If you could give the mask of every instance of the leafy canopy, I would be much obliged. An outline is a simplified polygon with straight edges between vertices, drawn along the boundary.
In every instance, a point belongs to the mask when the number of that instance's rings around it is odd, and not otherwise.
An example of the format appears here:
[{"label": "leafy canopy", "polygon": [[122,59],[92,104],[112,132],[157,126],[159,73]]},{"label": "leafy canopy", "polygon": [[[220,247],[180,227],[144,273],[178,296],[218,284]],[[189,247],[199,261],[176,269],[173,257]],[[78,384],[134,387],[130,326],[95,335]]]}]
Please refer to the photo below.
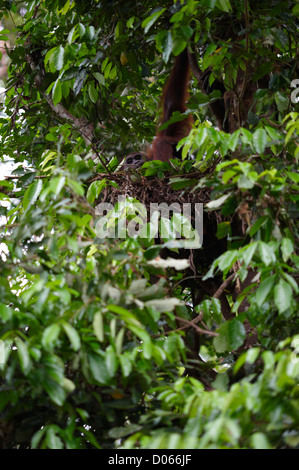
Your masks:
[{"label": "leafy canopy", "polygon": [[[1,2],[0,17],[3,27],[0,38],[8,44],[10,63],[0,118],[1,189],[0,326],[0,447],[5,448],[275,448],[298,447],[299,404],[298,399],[298,257],[296,250],[298,209],[298,124],[296,58],[298,39],[298,5],[294,2],[270,0],[259,2],[229,0],[125,2],[36,0],[28,2]],[[127,176],[112,177],[121,157],[144,147],[155,136],[160,96],[173,58],[188,46],[197,53],[200,70],[210,72],[210,87],[217,78],[223,81],[227,91],[239,90],[245,99],[238,101],[239,117],[229,107],[226,119],[236,119],[230,133],[219,130],[210,106],[220,98],[218,92],[203,93],[195,79],[191,82],[189,108],[195,118],[195,126],[182,145],[182,161],[146,163],[141,171],[140,186],[146,178],[169,179],[179,198],[190,191],[208,190],[210,198],[204,212],[217,223],[213,228],[218,248],[197,250],[202,256],[195,279],[222,284],[234,274],[225,296],[231,314],[227,317],[219,296],[207,291],[199,304],[193,303],[182,260],[174,257],[170,264],[159,258],[160,248],[153,237],[101,238],[97,237],[95,204],[118,188]],[[163,245],[172,248],[177,219],[173,216]],[[132,217],[130,198],[117,218]],[[250,272],[255,274],[250,285],[238,290]],[[245,346],[252,331],[256,335],[252,348]],[[235,233],[234,220],[241,220],[242,230]],[[12,174],[7,168],[13,162]]]}]

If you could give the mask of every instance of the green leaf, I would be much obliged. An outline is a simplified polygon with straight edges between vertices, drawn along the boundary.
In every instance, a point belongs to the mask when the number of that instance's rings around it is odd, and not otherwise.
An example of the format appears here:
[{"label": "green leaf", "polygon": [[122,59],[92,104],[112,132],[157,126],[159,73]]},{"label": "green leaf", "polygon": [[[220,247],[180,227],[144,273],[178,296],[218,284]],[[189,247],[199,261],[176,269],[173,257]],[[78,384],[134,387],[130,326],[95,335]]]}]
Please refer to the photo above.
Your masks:
[{"label": "green leaf", "polygon": [[217,333],[219,333],[219,336],[214,338],[214,344],[215,348],[218,353],[222,353],[226,351],[232,351],[238,349],[243,343],[246,337],[244,325],[236,319],[228,321],[222,325],[218,328]]},{"label": "green leaf", "polygon": [[168,63],[169,58],[171,54],[173,47],[173,43],[172,36],[170,31],[167,31],[166,36],[165,34],[164,40],[161,46],[162,48],[162,56],[165,63]]},{"label": "green leaf", "polygon": [[279,313],[282,313],[289,309],[291,305],[292,293],[292,289],[289,283],[282,279],[280,279],[279,283],[275,285],[274,292],[274,301],[276,306],[277,306]]},{"label": "green leaf", "polygon": [[271,449],[271,446],[267,437],[264,433],[259,432],[255,432],[251,437],[251,445],[253,449]]},{"label": "green leaf", "polygon": [[126,377],[127,377],[131,374],[133,367],[132,363],[128,357],[126,355],[122,354],[119,358],[121,368],[123,376]]},{"label": "green leaf", "polygon": [[259,286],[256,292],[254,297],[255,301],[259,306],[263,305],[271,290],[273,288],[276,277],[277,276],[273,275],[264,280]]},{"label": "green leaf", "polygon": [[260,227],[262,227],[267,221],[269,216],[265,215],[261,217],[260,217],[256,220],[254,224],[251,228],[249,233],[251,237],[258,231]]},{"label": "green leaf", "polygon": [[248,190],[246,189],[250,189],[254,187],[254,181],[251,180],[251,179],[244,175],[240,175],[240,176],[237,183],[238,184],[238,188]]},{"label": "green leaf", "polygon": [[117,75],[117,68],[116,66],[112,66],[114,67],[110,70],[109,75],[109,79],[113,80],[116,79]]},{"label": "green leaf", "polygon": [[42,189],[43,185],[42,180],[40,179],[35,181],[29,186],[25,192],[23,200],[23,205],[24,209],[26,209],[31,206],[35,203]]},{"label": "green leaf", "polygon": [[217,224],[217,231],[216,235],[218,239],[221,239],[227,236],[231,231],[231,227],[230,222],[224,222]]},{"label": "green leaf", "polygon": [[241,129],[241,138],[242,142],[246,145],[248,145],[252,146],[253,136],[253,135],[248,129],[242,128]]},{"label": "green leaf", "polygon": [[[40,166],[43,170],[44,168],[47,164],[49,161],[54,160],[57,158],[57,152],[48,150],[44,153],[43,157],[46,157],[41,161]],[[49,136],[46,136],[47,140],[51,140],[47,138]]]},{"label": "green leaf", "polygon": [[84,84],[85,80],[87,76],[87,71],[85,68],[81,68],[77,74],[73,87],[73,89],[75,96],[77,96],[81,90]]},{"label": "green leaf", "polygon": [[94,332],[99,341],[102,342],[104,341],[104,325],[103,316],[101,312],[100,311],[95,314],[93,320],[93,324],[92,322]]},{"label": "green leaf", "polygon": [[109,62],[105,64],[105,67],[103,67],[104,63],[102,65],[102,72],[104,73],[104,77],[105,79],[109,78],[110,71],[112,67],[112,62],[107,61]]},{"label": "green leaf", "polygon": [[222,176],[222,180],[225,185],[229,180],[229,179],[233,178],[236,174],[236,171],[231,169],[230,169],[226,171],[225,171],[223,175]]},{"label": "green leaf", "polygon": [[171,238],[175,238],[175,234],[171,223],[169,219],[164,217],[161,217],[160,222],[160,233],[163,240],[168,240]]},{"label": "green leaf", "polygon": [[9,37],[5,34],[4,34],[5,32],[10,33],[10,31],[8,30],[1,30],[0,33],[0,40],[3,41],[9,41]]},{"label": "green leaf", "polygon": [[85,35],[88,40],[91,41],[94,39],[95,35],[95,29],[93,25],[90,25],[86,26],[86,28]]},{"label": "green leaf", "polygon": [[133,24],[135,20],[135,16],[132,17],[128,19],[126,24],[129,29],[133,27]]},{"label": "green leaf", "polygon": [[294,250],[294,245],[292,240],[288,238],[283,238],[281,244],[281,249],[282,255],[284,262],[287,262]]},{"label": "green leaf", "polygon": [[63,7],[59,10],[58,9],[59,14],[66,15],[66,13],[67,13],[69,9],[71,4],[71,0],[67,0]]},{"label": "green leaf", "polygon": [[53,88],[52,89],[52,97],[54,105],[56,105],[61,101],[62,97],[62,90],[61,83],[60,79],[57,79],[54,84]]},{"label": "green leaf", "polygon": [[276,92],[275,95],[274,94],[276,104],[279,111],[283,113],[283,112],[287,110],[289,105],[289,96],[285,94],[285,95],[279,92]]},{"label": "green leaf", "polygon": [[231,8],[230,0],[217,0],[216,2],[216,6],[223,11],[228,13],[232,11],[232,6]]},{"label": "green leaf", "polygon": [[108,306],[107,304],[107,309],[115,313],[120,315],[124,318],[134,318],[135,320],[135,316],[128,310],[120,306],[109,304]]},{"label": "green leaf", "polygon": [[236,130],[233,134],[229,135],[229,139],[228,141],[230,150],[235,151],[237,144],[238,146],[239,138],[241,133],[241,129]]},{"label": "green leaf", "polygon": [[[47,446],[51,449],[63,449],[64,445],[61,439],[58,435],[56,435],[55,431],[52,426],[47,430],[45,442],[46,440]],[[59,429],[57,426],[57,430]]]},{"label": "green leaf", "polygon": [[68,43],[71,44],[75,41],[78,36],[77,25],[75,25],[70,31],[68,35]]},{"label": "green leaf", "polygon": [[144,28],[145,35],[151,27],[157,20],[162,14],[166,9],[164,8],[161,9],[153,13],[147,18],[142,22],[142,28]]},{"label": "green leaf", "polygon": [[52,178],[50,184],[50,188],[52,192],[56,195],[60,194],[65,185],[66,181],[65,176],[57,176],[59,177]]},{"label": "green leaf", "polygon": [[68,185],[74,192],[75,193],[80,196],[83,196],[85,191],[81,183],[72,179],[68,179],[67,182]]},{"label": "green leaf", "polygon": [[271,139],[275,141],[278,140],[282,140],[283,136],[281,132],[274,128],[269,126],[265,126],[265,129]]},{"label": "green leaf", "polygon": [[62,386],[55,381],[47,377],[47,378],[42,381],[42,385],[46,391],[53,402],[54,403],[59,406],[62,406],[65,400],[67,395],[65,391]]},{"label": "green leaf", "polygon": [[145,329],[137,327],[133,325],[128,325],[129,329],[142,341],[142,345],[141,350],[142,348],[143,355],[146,359],[150,359],[152,354],[152,343],[151,339],[149,335],[146,331]]},{"label": "green leaf", "polygon": [[105,358],[95,354],[89,354],[88,357],[89,364],[91,373],[93,377],[96,381],[97,382],[102,385],[107,385],[110,381],[111,376],[108,370],[107,369],[107,364]]},{"label": "green leaf", "polygon": [[187,45],[187,41],[183,39],[180,39],[174,38],[173,43],[172,50],[175,56],[179,55],[185,49]]},{"label": "green leaf", "polygon": [[[54,53],[56,49],[56,47],[54,47],[52,48],[46,53],[44,61],[45,66],[46,66],[48,62],[50,66],[51,63],[51,60],[52,56]],[[52,71],[55,72],[55,69]],[[51,67],[50,68],[51,70]]]},{"label": "green leaf", "polygon": [[43,428],[37,431],[33,436],[31,440],[31,443],[32,449],[37,449],[39,445],[39,444],[43,437],[46,432],[47,428],[45,427],[43,427]]},{"label": "green leaf", "polygon": [[7,322],[10,320],[11,320],[13,313],[12,309],[4,304],[1,303],[0,306],[0,318],[4,321],[2,322]]},{"label": "green leaf", "polygon": [[243,249],[241,255],[246,267],[247,266],[250,265],[251,260],[254,255],[258,245],[258,242],[254,242]]},{"label": "green leaf", "polygon": [[32,366],[32,364],[29,353],[27,344],[20,339],[21,338],[16,338],[15,342],[16,344],[18,356],[19,357],[20,365],[22,372],[26,375],[28,374]]},{"label": "green leaf", "polygon": [[86,197],[88,202],[91,204],[92,204],[99,195],[101,192],[107,185],[106,179],[105,178],[100,181],[99,180],[92,182],[88,189]]},{"label": "green leaf", "polygon": [[80,337],[77,331],[73,326],[68,323],[64,322],[62,322],[62,326],[65,332],[69,339],[73,349],[77,352],[80,348],[81,344]]},{"label": "green leaf", "polygon": [[123,328],[121,328],[117,334],[115,340],[115,344],[116,354],[119,355],[122,353],[123,341],[124,341],[125,329]]},{"label": "green leaf", "polygon": [[57,341],[58,338],[61,330],[61,328],[59,324],[54,323],[46,328],[43,333],[42,338],[42,343],[43,347],[47,350],[51,350],[54,346]]},{"label": "green leaf", "polygon": [[64,378],[63,381],[63,388],[67,394],[69,394],[73,392],[76,388],[75,384],[69,379],[68,378]]},{"label": "green leaf", "polygon": [[224,271],[230,269],[235,262],[240,256],[240,254],[238,250],[229,250],[219,257],[219,261],[218,264],[220,270]]},{"label": "green leaf", "polygon": [[265,130],[263,129],[257,129],[254,133],[252,138],[254,147],[256,151],[258,154],[262,154],[264,151],[266,147],[268,138],[267,139],[267,134]]},{"label": "green leaf", "polygon": [[255,360],[256,361],[260,354],[260,348],[256,347],[252,347],[247,351],[240,356],[239,357],[236,362],[234,369],[234,373],[236,373],[245,363],[250,364],[254,364]]},{"label": "green leaf", "polygon": [[287,273],[285,272],[282,273],[283,276],[290,285],[296,294],[298,294],[299,292],[299,287],[297,281],[296,283],[296,279]]},{"label": "green leaf", "polygon": [[184,16],[184,12],[182,8],[179,12],[178,10],[175,14],[174,13],[170,20],[171,23],[180,23],[182,20]]},{"label": "green leaf", "polygon": [[79,23],[78,26],[79,34],[81,39],[84,36],[86,28],[85,27],[83,23]]},{"label": "green leaf", "polygon": [[211,201],[205,205],[207,208],[212,209],[216,209],[220,207],[230,196],[230,194],[226,194],[215,200]]},{"label": "green leaf", "polygon": [[260,348],[258,347],[254,347],[250,349],[246,352],[246,361],[248,364],[252,364],[256,361],[259,356],[260,352]]},{"label": "green leaf", "polygon": [[52,52],[49,58],[49,62],[50,68],[52,72],[58,71],[62,69],[64,65],[64,53],[65,53],[64,49],[62,45],[60,45],[52,50]]},{"label": "green leaf", "polygon": [[286,173],[290,179],[294,182],[298,184],[299,182],[299,173],[292,172],[288,171],[286,171]]},{"label": "green leaf", "polygon": [[264,61],[266,62],[262,62],[255,70],[253,75],[253,79],[255,82],[259,80],[260,78],[265,77],[265,76],[273,71],[273,65],[272,61]]},{"label": "green leaf", "polygon": [[105,359],[108,373],[111,378],[115,376],[118,366],[118,362],[116,354],[114,348],[111,346],[113,345],[109,345],[106,350],[105,353]]},{"label": "green leaf", "polygon": [[174,310],[177,306],[182,305],[182,303],[179,299],[175,298],[168,298],[166,299],[154,299],[150,300],[145,303],[146,306],[149,307],[155,308],[158,312],[170,312]]},{"label": "green leaf", "polygon": [[104,75],[98,72],[94,72],[93,75],[96,79],[100,85],[105,86],[105,79]]},{"label": "green leaf", "polygon": [[275,254],[274,249],[273,247],[268,245],[267,243],[259,241],[259,250],[260,256],[265,265],[268,266],[272,263],[275,262],[276,258]]},{"label": "green leaf", "polygon": [[98,93],[93,84],[91,83],[89,83],[88,87],[88,91],[90,99],[93,103],[96,103],[98,99]]},{"label": "green leaf", "polygon": [[170,178],[170,182],[173,189],[176,190],[182,189],[189,186],[193,186],[197,181],[196,179],[180,178],[174,177],[175,178]]}]

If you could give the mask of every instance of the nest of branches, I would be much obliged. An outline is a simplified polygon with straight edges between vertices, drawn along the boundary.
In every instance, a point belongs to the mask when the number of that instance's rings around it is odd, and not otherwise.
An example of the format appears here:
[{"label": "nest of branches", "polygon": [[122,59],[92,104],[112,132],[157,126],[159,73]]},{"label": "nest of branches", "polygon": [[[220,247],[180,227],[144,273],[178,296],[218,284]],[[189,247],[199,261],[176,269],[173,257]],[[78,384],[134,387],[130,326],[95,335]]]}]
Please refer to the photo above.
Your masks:
[{"label": "nest of branches", "polygon": [[[210,202],[212,189],[207,187],[200,187],[198,183],[203,173],[189,173],[184,180],[184,176],[144,177],[139,173],[130,171],[115,173],[109,176],[100,174],[93,178],[93,181],[105,178],[111,182],[105,189],[96,203],[108,202],[113,205],[118,204],[120,196],[131,197],[137,200],[146,207],[148,214],[150,213],[150,204],[155,203],[159,204],[165,203],[169,206],[175,203],[181,207],[188,202],[192,207],[197,203],[202,203],[204,208],[206,203]],[[181,249],[174,251],[163,247],[160,253],[161,258],[189,259],[189,267],[185,270],[183,278],[179,282],[179,287],[191,297],[193,306],[198,305],[207,296],[220,299],[223,316],[227,320],[231,318],[230,308],[224,291],[233,293],[234,287],[232,283],[235,274],[233,272],[224,282],[221,274],[217,274],[212,278],[203,280],[206,273],[215,259],[227,250],[226,238],[221,239],[217,238],[217,225],[225,219],[219,211],[208,211],[203,209],[203,243],[200,249]],[[161,244],[161,240],[157,239],[157,244]]]},{"label": "nest of branches", "polygon": [[[120,172],[104,177],[110,180],[112,184],[106,187],[104,192],[96,203],[108,202],[114,205],[118,202],[120,196],[131,197],[137,200],[148,208],[153,203],[159,204],[163,202],[169,205],[176,203],[182,205],[188,203],[192,204],[199,203],[205,204],[210,201],[211,188],[193,188],[199,180],[199,175],[202,176],[201,172],[187,176],[188,183],[185,185],[183,176],[177,177],[173,176],[169,177],[144,177],[138,173],[126,172]],[[104,175],[100,174],[95,177],[92,181],[98,180],[102,180]],[[112,182],[118,184],[115,187]]]},{"label": "nest of branches", "polygon": [[[181,249],[176,252],[163,249],[160,256],[164,258],[169,257],[173,257],[183,259],[189,259],[190,265],[187,275],[198,279],[198,275],[202,277],[209,268],[214,259],[226,250],[226,242],[223,242],[216,237],[217,229],[217,224],[222,221],[222,217],[220,213],[216,211],[205,211],[205,204],[210,201],[211,189],[206,187],[199,187],[198,183],[203,174],[199,172],[190,174],[185,178],[181,176],[149,177],[144,177],[136,172],[128,171],[111,174],[108,178],[105,173],[105,178],[111,182],[101,194],[96,204],[106,202],[114,205],[119,202],[120,197],[131,197],[137,200],[145,206],[149,215],[150,213],[150,206],[155,203],[159,205],[162,203],[166,204],[171,210],[171,205],[175,204],[180,207],[181,214],[184,214],[184,204],[190,204],[191,210],[191,223],[194,227],[194,206],[199,203],[203,204],[203,217],[202,221],[203,243],[202,248],[194,250],[186,249]],[[102,180],[104,175],[98,174],[93,180]],[[162,243],[158,238],[157,243]]]}]

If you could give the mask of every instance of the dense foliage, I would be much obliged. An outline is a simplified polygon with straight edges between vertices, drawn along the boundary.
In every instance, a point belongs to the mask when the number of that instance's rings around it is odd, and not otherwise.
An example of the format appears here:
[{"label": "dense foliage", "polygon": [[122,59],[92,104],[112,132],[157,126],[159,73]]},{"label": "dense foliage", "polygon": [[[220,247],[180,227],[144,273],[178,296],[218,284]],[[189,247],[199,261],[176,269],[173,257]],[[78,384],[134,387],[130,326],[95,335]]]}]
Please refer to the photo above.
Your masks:
[{"label": "dense foliage", "polygon": [[[126,2],[60,0],[6,1],[0,2],[1,40],[11,42],[8,51],[10,62],[0,118],[1,189],[0,330],[0,448],[291,448],[299,446],[299,413],[298,256],[295,249],[298,235],[298,145],[299,117],[297,99],[299,86],[298,55],[298,3],[290,1],[268,0],[261,2],[227,0]],[[226,110],[228,123],[235,119],[228,132],[219,130],[210,106],[220,95],[203,93],[194,77],[190,87],[189,108],[196,122],[182,149],[182,161],[146,163],[135,178],[140,186],[149,178],[166,182],[179,195],[207,190],[210,198],[203,211],[216,222],[213,231],[221,251],[203,245],[195,276],[173,248],[173,261],[159,258],[160,249],[173,247],[174,216],[159,246],[153,237],[99,238],[95,206],[131,177],[117,168],[122,156],[145,147],[155,136],[160,96],[174,57],[187,47],[197,54],[200,70],[211,70],[210,81],[222,79],[227,91],[239,99]],[[213,292],[206,292],[197,305],[192,299],[188,279],[219,283]],[[119,218],[129,217],[134,199],[128,198]],[[225,294],[228,316],[215,292],[220,287]]]}]

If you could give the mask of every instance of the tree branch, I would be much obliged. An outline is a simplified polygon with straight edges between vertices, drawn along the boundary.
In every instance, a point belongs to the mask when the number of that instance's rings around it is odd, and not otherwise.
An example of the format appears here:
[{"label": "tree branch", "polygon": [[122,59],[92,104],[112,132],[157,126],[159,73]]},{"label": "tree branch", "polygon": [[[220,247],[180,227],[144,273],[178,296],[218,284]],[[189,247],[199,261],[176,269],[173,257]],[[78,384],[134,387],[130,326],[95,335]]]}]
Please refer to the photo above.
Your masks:
[{"label": "tree branch", "polygon": [[94,129],[94,124],[92,123],[84,117],[77,118],[73,115],[60,103],[55,106],[51,97],[42,91],[43,75],[43,71],[31,55],[27,52],[26,58],[32,71],[35,75],[34,81],[39,91],[45,99],[52,110],[62,119],[67,121],[71,123],[74,129],[81,135],[85,142],[86,146],[90,145],[92,149],[95,153],[101,162],[108,174],[110,174],[105,162],[102,158],[100,154],[94,148],[92,144],[95,136]]},{"label": "tree branch", "polygon": [[235,273],[234,273],[228,277],[217,290],[213,296],[213,298],[219,299],[221,295],[226,288],[231,283],[235,276]]},{"label": "tree branch", "polygon": [[201,315],[199,314],[197,317],[190,321],[178,316],[175,316],[175,319],[178,321],[183,323],[187,325],[187,327],[191,327],[195,329],[195,331],[199,334],[205,334],[211,336],[218,336],[220,335],[216,332],[211,331],[200,328],[196,323],[202,319]]}]

